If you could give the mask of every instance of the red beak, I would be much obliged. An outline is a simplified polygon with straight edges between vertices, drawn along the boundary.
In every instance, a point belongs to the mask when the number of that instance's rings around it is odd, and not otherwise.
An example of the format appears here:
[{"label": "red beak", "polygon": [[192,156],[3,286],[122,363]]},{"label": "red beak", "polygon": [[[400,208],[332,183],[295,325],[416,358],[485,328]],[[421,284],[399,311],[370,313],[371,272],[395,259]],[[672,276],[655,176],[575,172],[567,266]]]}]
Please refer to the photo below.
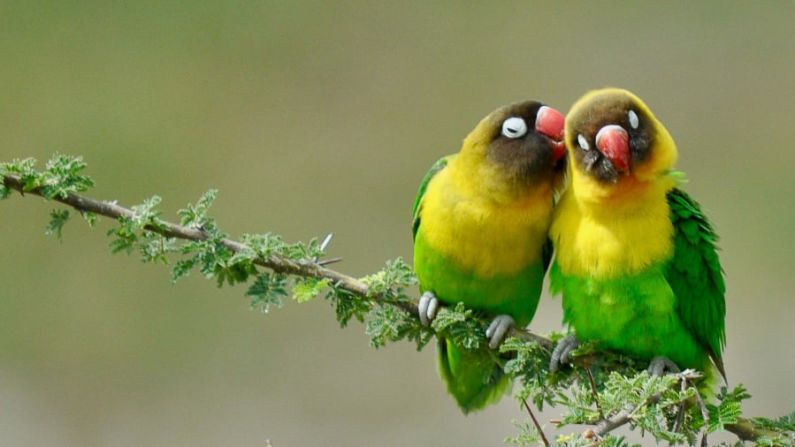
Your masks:
[{"label": "red beak", "polygon": [[553,157],[556,162],[565,155],[566,150],[563,142],[565,117],[557,110],[548,106],[543,106],[538,110],[535,122],[535,130],[539,133],[549,138],[553,151]]},{"label": "red beak", "polygon": [[620,126],[616,125],[608,125],[601,128],[596,135],[595,142],[597,147],[612,163],[615,168],[621,172],[629,171],[630,160],[629,137],[627,131]]}]

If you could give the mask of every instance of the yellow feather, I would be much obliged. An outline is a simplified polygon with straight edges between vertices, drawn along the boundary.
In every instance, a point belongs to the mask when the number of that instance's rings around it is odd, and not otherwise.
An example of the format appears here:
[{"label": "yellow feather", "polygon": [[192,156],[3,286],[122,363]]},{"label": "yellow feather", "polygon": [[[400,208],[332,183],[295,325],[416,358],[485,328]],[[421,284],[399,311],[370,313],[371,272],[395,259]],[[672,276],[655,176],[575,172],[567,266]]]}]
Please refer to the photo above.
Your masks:
[{"label": "yellow feather", "polygon": [[555,211],[550,236],[555,243],[557,262],[565,274],[602,279],[637,273],[649,266],[671,256],[673,228],[669,215],[669,209],[665,195],[674,185],[674,180],[652,182],[627,188],[626,195],[603,198],[601,207],[579,199],[577,190],[586,186],[591,180],[573,170],[571,187],[563,196]]},{"label": "yellow feather", "polygon": [[526,268],[529,263],[540,261],[541,250],[546,239],[552,208],[552,188],[534,187],[532,192],[503,190],[497,192],[498,186],[503,184],[496,176],[500,175],[498,171],[489,172],[489,167],[484,163],[477,163],[464,152],[449,162],[448,166],[432,179],[422,201],[422,234],[429,246],[452,260],[462,268],[482,277],[514,274]]},{"label": "yellow feather", "polygon": [[[608,88],[589,92],[573,105],[569,116],[575,115],[599,96],[622,95],[634,98],[634,103],[653,121],[655,132],[655,144],[650,156],[628,176],[623,176],[614,184],[601,183],[581,172],[570,155],[569,160],[570,185],[555,210],[550,236],[555,244],[557,262],[565,274],[605,279],[639,272],[652,264],[666,259],[672,255],[673,231],[666,195],[676,184],[676,180],[667,174],[677,159],[677,150],[671,135],[637,96],[624,90]],[[566,144],[572,150],[576,138],[567,126]]]}]

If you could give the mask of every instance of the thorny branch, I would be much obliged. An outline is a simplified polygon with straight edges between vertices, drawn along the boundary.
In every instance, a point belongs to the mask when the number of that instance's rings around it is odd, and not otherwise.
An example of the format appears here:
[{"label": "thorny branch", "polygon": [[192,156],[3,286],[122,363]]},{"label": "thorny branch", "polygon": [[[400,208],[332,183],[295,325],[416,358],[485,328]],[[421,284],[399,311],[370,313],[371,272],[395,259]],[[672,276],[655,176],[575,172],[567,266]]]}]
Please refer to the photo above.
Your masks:
[{"label": "thorny branch", "polygon": [[[325,267],[313,260],[295,261],[274,256],[265,259],[257,258],[254,263],[278,273],[288,274],[306,278],[327,279],[349,292],[365,299],[377,302],[385,300],[382,295],[368,293],[368,288],[361,280]],[[103,201],[71,193],[64,198],[56,197],[52,199],[82,212],[90,212],[114,219],[122,217],[133,218],[133,211],[114,202]],[[199,241],[207,239],[207,234],[200,229],[187,227],[165,221],[161,221],[158,225],[147,225],[146,230],[168,237]],[[522,329],[513,328],[506,336],[535,342],[547,349],[551,349],[554,343],[547,338]],[[25,191],[21,179],[14,175],[6,175],[3,180],[6,186],[23,194],[32,194],[44,197],[40,187]],[[397,306],[419,318],[417,307],[418,300],[406,301],[388,303]],[[221,243],[231,251],[238,253],[247,249],[245,244],[225,237]]]},{"label": "thorny branch", "polygon": [[[660,395],[656,394],[648,398],[639,405],[619,411],[618,413],[609,417],[604,417],[596,423],[596,427],[594,431],[595,435],[600,437],[632,421],[635,414],[645,406],[659,400]],[[681,383],[685,383],[690,380],[700,377],[700,374],[695,373],[690,369],[678,374]]]},{"label": "thorny branch", "polygon": [[[391,301],[381,294],[370,294],[366,284],[359,279],[325,267],[315,259],[296,261],[273,255],[269,257],[255,259],[253,263],[277,273],[293,275],[304,278],[326,279],[354,295],[373,302],[394,305],[419,318],[417,308],[418,302],[415,298],[408,301]],[[71,207],[80,212],[93,213],[113,219],[130,218],[134,217],[134,211],[114,202],[99,200],[73,193],[69,193],[64,196],[56,196],[51,199]],[[160,220],[157,225],[145,225],[146,230],[167,237],[195,241],[208,240],[208,234],[200,228],[194,228]],[[632,421],[633,415],[644,405],[651,403],[651,399],[640,406],[626,409],[612,415],[607,415],[592,424],[596,429],[588,431],[589,435],[600,437]],[[764,436],[771,436],[776,434],[759,426],[749,419],[739,418],[736,424],[725,424],[725,429],[735,434],[742,440],[752,441]],[[554,344],[550,339],[520,328],[512,328],[506,336],[536,343],[547,351],[551,350]],[[2,183],[8,188],[18,191],[21,195],[30,194],[46,198],[41,187],[26,189],[20,177],[12,174],[3,175]],[[225,238],[221,240],[223,246],[237,254],[248,249],[246,245],[233,239]],[[593,360],[595,354],[587,354],[572,361],[576,364],[587,367]],[[539,434],[545,439],[544,433]]]}]

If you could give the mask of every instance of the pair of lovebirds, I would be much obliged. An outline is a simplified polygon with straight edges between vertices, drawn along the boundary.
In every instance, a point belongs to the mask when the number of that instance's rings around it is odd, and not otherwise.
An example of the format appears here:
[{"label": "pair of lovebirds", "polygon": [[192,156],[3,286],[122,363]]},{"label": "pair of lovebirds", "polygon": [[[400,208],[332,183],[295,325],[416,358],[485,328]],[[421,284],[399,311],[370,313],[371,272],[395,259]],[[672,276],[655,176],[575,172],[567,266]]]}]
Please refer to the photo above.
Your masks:
[{"label": "pair of lovebirds", "polygon": [[[718,238],[697,204],[677,186],[683,175],[673,169],[678,150],[668,131],[637,96],[623,89],[607,88],[587,93],[573,105],[567,116],[535,100],[501,107],[484,118],[466,138],[460,151],[438,161],[423,179],[414,207],[414,265],[422,293],[419,305],[420,318],[425,325],[434,319],[439,303],[460,303],[496,316],[486,332],[490,349],[496,349],[512,325],[527,326],[535,314],[548,266],[552,294],[561,294],[565,323],[573,332],[555,347],[550,368],[552,372],[570,361],[570,353],[580,342],[597,341],[600,347],[649,361],[649,373],[657,374],[692,367],[715,379],[715,370],[725,377],[721,354],[725,339],[724,282],[715,244]],[[448,389],[465,413],[495,402],[510,389],[511,381],[487,352],[466,350],[440,337],[438,348],[440,373]]]}]

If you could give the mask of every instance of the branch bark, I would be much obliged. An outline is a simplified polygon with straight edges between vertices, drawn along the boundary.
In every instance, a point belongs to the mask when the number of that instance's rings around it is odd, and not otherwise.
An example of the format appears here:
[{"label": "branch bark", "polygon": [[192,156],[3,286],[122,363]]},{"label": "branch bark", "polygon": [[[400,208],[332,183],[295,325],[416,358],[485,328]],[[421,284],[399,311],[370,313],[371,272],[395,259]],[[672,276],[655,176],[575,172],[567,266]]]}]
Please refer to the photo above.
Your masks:
[{"label": "branch bark", "polygon": [[731,432],[744,441],[750,441],[752,442],[763,436],[773,438],[775,438],[778,434],[769,430],[759,427],[750,419],[740,417],[735,424],[728,424],[723,427],[727,430]]},{"label": "branch bark", "polygon": [[[383,296],[369,293],[367,286],[359,279],[328,268],[309,260],[297,262],[272,255],[271,257],[255,259],[254,263],[275,272],[308,278],[327,279],[349,292],[365,299],[376,302],[385,302]],[[114,219],[125,217],[130,218],[134,216],[133,211],[114,202],[103,201],[71,193],[64,198],[58,197],[51,199],[71,207],[80,212],[88,212]],[[146,229],[167,237],[198,241],[205,240],[208,236],[200,229],[187,227],[161,220],[157,226],[147,226]],[[729,424],[724,427],[743,440],[754,440],[762,436],[769,436],[774,433],[759,427],[749,419],[742,418],[735,424]],[[595,433],[601,436],[630,422],[634,409],[629,409],[597,422]],[[513,328],[506,335],[537,343],[549,351],[553,348],[553,342],[547,338],[523,329]],[[3,182],[6,187],[18,191],[21,195],[30,194],[46,198],[42,193],[41,188],[36,188],[26,191],[20,178],[14,175],[4,175]],[[409,302],[388,302],[388,304],[397,306],[418,318],[418,300]],[[222,244],[230,250],[237,253],[247,249],[247,245],[229,238],[222,240]],[[588,356],[582,360],[587,366]]]},{"label": "branch bark", "polygon": [[[368,293],[368,288],[361,280],[325,267],[309,260],[298,262],[274,256],[265,259],[261,258],[253,262],[258,265],[276,272],[308,278],[327,279],[351,293],[366,299],[378,302],[385,297]],[[80,212],[90,212],[114,219],[134,216],[133,211],[114,202],[103,201],[71,193],[65,198],[56,197],[53,200],[69,206]],[[158,226],[147,226],[146,229],[167,237],[198,241],[207,239],[207,235],[202,230],[183,226],[162,220]],[[547,349],[552,349],[553,343],[547,338],[522,329],[514,328],[506,335],[535,342]],[[14,175],[5,175],[3,181],[6,186],[23,194],[31,194],[44,197],[40,187],[25,191],[21,179]],[[247,249],[246,245],[241,242],[226,238],[221,243],[230,250],[237,253]],[[414,300],[411,302],[391,303],[419,318],[417,307],[418,301]]]},{"label": "branch bark", "polygon": [[[622,410],[609,417],[604,417],[596,423],[594,434],[600,437],[626,424],[631,422],[636,413],[645,406],[657,401],[660,399],[660,394],[656,394],[649,397],[639,405]],[[691,369],[677,375],[682,383],[698,378],[701,374],[693,374]]]}]

